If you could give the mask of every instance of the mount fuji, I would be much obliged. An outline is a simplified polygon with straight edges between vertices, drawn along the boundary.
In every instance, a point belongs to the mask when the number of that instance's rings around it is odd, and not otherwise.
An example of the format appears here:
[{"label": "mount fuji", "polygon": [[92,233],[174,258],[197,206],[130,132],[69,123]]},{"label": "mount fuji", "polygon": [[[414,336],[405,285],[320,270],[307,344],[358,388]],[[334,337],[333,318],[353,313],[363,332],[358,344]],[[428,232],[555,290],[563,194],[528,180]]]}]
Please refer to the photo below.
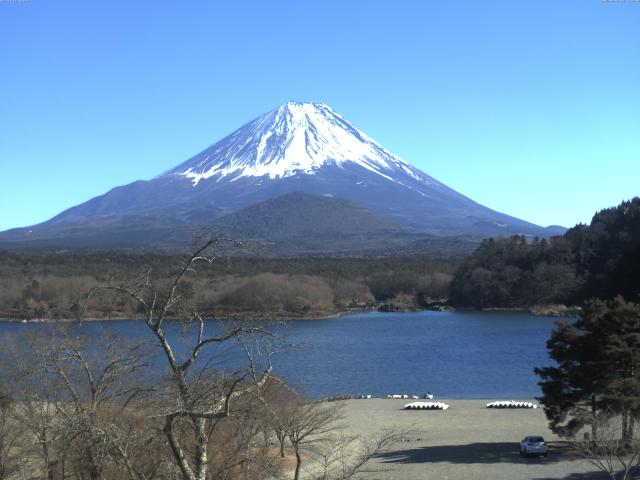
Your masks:
[{"label": "mount fuji", "polygon": [[[296,210],[296,199],[306,199],[299,204],[311,205],[320,225],[327,216],[320,213],[324,207],[335,220],[335,208],[345,208],[344,225],[367,218],[370,225],[367,235],[372,235],[378,225],[385,225],[384,231],[399,235],[459,236],[480,237],[516,234],[546,237],[563,232],[561,227],[544,228],[482,206],[431,177],[389,151],[369,137],[325,104],[289,102],[255,119],[188,160],[150,180],[141,180],[119,187],[65,211],[39,225],[6,231],[0,234],[0,244],[51,246],[126,246],[182,243],[193,228],[230,225],[230,215],[247,220],[252,212],[260,212],[261,224],[274,205],[294,218],[308,217],[312,211]],[[310,202],[309,196],[337,199],[345,202]],[[286,237],[276,223],[272,225],[273,237]],[[283,210],[281,202],[269,202],[280,197],[286,198],[287,208]],[[295,222],[288,221],[286,228],[295,230]],[[269,237],[270,233],[261,228],[261,237]],[[322,229],[315,229],[313,235],[322,236]],[[333,224],[332,235],[340,233]],[[253,207],[238,217],[239,211]],[[302,192],[304,196],[288,194]]]}]

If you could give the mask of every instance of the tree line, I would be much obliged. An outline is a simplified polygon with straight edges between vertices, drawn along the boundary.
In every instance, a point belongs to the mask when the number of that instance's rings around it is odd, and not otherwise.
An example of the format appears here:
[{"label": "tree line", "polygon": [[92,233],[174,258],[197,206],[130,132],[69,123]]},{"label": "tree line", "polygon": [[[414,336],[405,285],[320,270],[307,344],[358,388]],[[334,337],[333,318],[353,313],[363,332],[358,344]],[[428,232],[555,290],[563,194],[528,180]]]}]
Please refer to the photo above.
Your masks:
[{"label": "tree line", "polygon": [[528,305],[539,303],[572,303],[582,305],[582,311],[576,320],[558,321],[546,345],[553,365],[535,368],[542,394],[540,398],[551,430],[571,443],[576,451],[614,480],[633,478],[640,464],[640,437],[637,426],[640,414],[640,302],[640,199],[635,198],[614,208],[603,210],[595,215],[590,225],[578,225],[561,237],[530,242],[521,237],[485,242],[471,258],[464,262],[452,283],[452,295],[456,301],[481,306],[489,304],[509,306]]},{"label": "tree line", "polygon": [[[182,283],[180,287],[192,293],[192,300],[203,314],[210,315],[255,317],[260,316],[308,316],[329,315],[352,309],[375,308],[380,302],[395,302],[409,308],[418,308],[428,301],[446,299],[450,282],[457,264],[457,260],[435,260],[427,258],[405,259],[278,259],[222,257],[204,271]],[[100,253],[40,253],[0,252],[0,317],[23,319],[74,319],[78,316],[84,293],[98,285],[125,281],[146,268],[155,281],[160,283],[171,277],[180,266],[182,257],[174,255],[148,254],[131,254],[115,251],[107,251]],[[130,318],[136,314],[137,305],[121,299],[116,303],[94,299],[85,313],[88,318]]]},{"label": "tree line", "polygon": [[450,301],[456,305],[472,307],[519,307],[559,303],[567,305],[579,305],[591,298],[611,299],[620,294],[631,301],[640,298],[640,198],[635,198],[616,207],[603,210],[595,214],[590,225],[578,225],[559,237],[529,240],[521,236],[485,240],[474,253],[465,259],[455,273],[450,290]]}]

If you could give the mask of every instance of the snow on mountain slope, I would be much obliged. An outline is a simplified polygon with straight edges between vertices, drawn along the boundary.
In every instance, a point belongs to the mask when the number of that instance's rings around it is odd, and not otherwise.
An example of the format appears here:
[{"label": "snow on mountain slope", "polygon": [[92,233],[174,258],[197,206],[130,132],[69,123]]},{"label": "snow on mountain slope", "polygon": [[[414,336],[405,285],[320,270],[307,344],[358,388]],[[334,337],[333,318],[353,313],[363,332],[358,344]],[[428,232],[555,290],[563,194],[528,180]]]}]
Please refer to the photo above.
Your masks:
[{"label": "snow on mountain slope", "polygon": [[403,184],[401,177],[408,176],[417,181],[430,185],[437,184],[434,180],[390,152],[362,132],[325,104],[290,102],[269,112],[247,124],[204,151],[160,176],[181,175],[191,180],[195,186],[204,179],[228,180],[234,181],[244,177],[266,177],[273,179],[289,177],[299,174],[312,175],[325,166],[341,166],[348,161],[395,183]]},{"label": "snow on mountain slope", "polygon": [[[259,211],[272,216],[263,221],[275,228],[282,224],[281,238],[287,236],[287,222],[277,220],[273,212],[290,212],[298,218],[310,214],[293,200],[307,197],[285,195],[296,192],[348,201],[385,218],[374,221],[383,224],[388,221],[400,226],[407,235],[422,234],[442,236],[462,235],[476,238],[515,234],[546,237],[558,233],[485,207],[434,179],[392,153],[370,138],[325,104],[289,102],[253,120],[180,165],[150,180],[140,180],[118,187],[71,208],[38,225],[6,232],[0,236],[16,242],[37,239],[72,239],[79,246],[90,235],[113,239],[113,243],[136,232],[155,232],[157,237],[168,238],[166,232],[180,232],[212,225],[221,217],[279,197],[287,198],[287,209],[268,209]],[[337,202],[346,217],[356,211],[344,202]],[[388,236],[380,241],[387,247]],[[487,185],[487,188],[500,188],[500,185]]]}]

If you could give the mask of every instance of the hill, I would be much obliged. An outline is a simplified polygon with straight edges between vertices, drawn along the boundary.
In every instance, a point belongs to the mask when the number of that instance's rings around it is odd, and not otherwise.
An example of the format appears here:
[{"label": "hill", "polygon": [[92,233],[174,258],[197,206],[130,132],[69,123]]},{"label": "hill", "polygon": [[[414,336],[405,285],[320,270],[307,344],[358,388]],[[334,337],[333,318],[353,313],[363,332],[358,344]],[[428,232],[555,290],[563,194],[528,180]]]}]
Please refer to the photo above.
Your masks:
[{"label": "hill", "polygon": [[509,238],[485,240],[476,251],[463,262],[455,274],[450,293],[451,302],[457,305],[479,307],[517,307],[558,303],[567,304],[580,304],[588,298],[611,298],[617,295],[622,295],[629,300],[640,300],[640,198],[636,197],[615,207],[603,210],[595,214],[590,225],[579,225],[569,230],[562,236],[530,241],[521,236],[514,236]]}]

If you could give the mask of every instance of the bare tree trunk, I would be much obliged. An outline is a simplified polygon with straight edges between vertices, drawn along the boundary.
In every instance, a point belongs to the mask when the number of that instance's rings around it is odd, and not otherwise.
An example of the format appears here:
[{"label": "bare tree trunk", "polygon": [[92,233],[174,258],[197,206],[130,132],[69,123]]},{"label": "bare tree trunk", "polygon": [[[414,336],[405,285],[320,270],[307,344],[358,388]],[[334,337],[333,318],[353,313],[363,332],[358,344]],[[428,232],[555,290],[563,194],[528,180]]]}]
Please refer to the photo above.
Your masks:
[{"label": "bare tree trunk", "polygon": [[47,439],[46,428],[43,428],[43,432],[42,448],[43,456],[44,470],[47,476],[47,480],[53,480],[53,469],[50,461],[49,448]]},{"label": "bare tree trunk", "polygon": [[206,420],[203,418],[194,418],[194,425],[196,432],[196,480],[205,480],[208,472],[208,457],[207,453],[208,443],[208,437],[206,429]]},{"label": "bare tree trunk", "polygon": [[61,468],[60,470],[62,479],[66,478],[66,464],[65,466],[66,461],[66,457],[64,453],[63,453],[60,464]]},{"label": "bare tree trunk", "polygon": [[595,394],[592,394],[591,399],[591,409],[593,420],[592,425],[591,423],[592,435],[592,441],[595,442],[599,439],[597,437],[598,433],[596,417],[597,413],[596,397]]},{"label": "bare tree trunk", "polygon": [[276,428],[276,431],[275,431],[279,444],[280,457],[283,458],[285,457],[285,444],[287,436],[286,431],[282,428]]},{"label": "bare tree trunk", "polygon": [[49,480],[54,480],[55,476],[54,473],[54,469],[56,465],[56,462],[50,462],[47,458],[45,465],[46,479]]},{"label": "bare tree trunk", "polygon": [[89,469],[89,478],[92,480],[100,480],[102,476],[101,473],[101,469],[99,465],[96,461],[95,451],[90,447],[87,452],[87,456],[90,462]]},{"label": "bare tree trunk", "polygon": [[299,448],[296,444],[295,448],[296,462],[296,464],[294,476],[294,480],[299,480],[300,471],[301,467],[302,459]]},{"label": "bare tree trunk", "polygon": [[184,452],[177,440],[173,431],[172,421],[170,417],[166,417],[164,431],[175,459],[182,474],[183,479],[188,480],[197,480],[189,465]]}]

